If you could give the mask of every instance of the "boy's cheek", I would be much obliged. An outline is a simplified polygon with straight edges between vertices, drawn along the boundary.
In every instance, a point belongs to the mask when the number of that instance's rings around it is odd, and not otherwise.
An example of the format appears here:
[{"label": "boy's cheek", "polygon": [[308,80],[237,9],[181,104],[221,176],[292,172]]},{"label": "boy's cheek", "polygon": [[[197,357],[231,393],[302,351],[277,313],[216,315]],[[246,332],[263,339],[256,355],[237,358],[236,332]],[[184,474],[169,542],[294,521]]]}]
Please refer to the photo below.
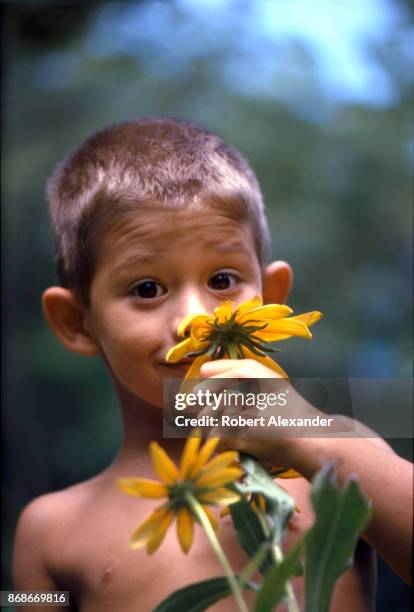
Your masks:
[{"label": "boy's cheek", "polygon": [[155,371],[149,355],[147,355],[139,341],[133,337],[132,338],[126,337],[120,341],[119,337],[116,341],[107,337],[102,340],[102,350],[101,355],[111,375],[115,378],[134,395],[141,396],[145,395],[145,398],[148,402],[154,395],[158,394],[158,387],[162,387],[162,382],[158,381],[159,377]]}]

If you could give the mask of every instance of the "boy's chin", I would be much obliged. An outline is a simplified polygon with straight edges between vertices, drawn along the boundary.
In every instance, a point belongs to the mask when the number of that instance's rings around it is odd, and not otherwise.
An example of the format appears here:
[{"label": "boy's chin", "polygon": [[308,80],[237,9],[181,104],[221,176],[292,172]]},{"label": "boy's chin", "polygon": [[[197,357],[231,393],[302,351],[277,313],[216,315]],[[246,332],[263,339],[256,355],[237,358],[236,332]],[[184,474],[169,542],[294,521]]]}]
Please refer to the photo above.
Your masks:
[{"label": "boy's chin", "polygon": [[137,389],[128,387],[114,377],[115,384],[121,404],[125,407],[145,406],[161,413],[164,407],[163,394],[163,390]]},{"label": "boy's chin", "polygon": [[147,407],[161,414],[163,410],[164,406],[163,394],[148,394],[137,391],[137,392],[133,394],[136,404],[142,407],[143,406]]}]

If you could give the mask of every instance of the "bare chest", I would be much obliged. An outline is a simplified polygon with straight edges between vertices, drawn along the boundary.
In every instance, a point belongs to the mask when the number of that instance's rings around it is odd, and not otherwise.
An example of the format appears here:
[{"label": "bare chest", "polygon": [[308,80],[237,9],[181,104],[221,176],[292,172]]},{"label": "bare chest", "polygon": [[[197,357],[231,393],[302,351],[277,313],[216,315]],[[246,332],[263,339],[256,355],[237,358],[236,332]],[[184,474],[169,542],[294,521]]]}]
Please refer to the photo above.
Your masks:
[{"label": "bare chest", "polygon": [[[54,559],[54,572],[61,589],[70,590],[79,612],[132,611],[151,611],[172,592],[191,583],[223,575],[223,571],[201,527],[197,525],[194,542],[190,552],[185,556],[178,544],[175,525],[171,526],[161,547],[152,556],[146,553],[145,549],[133,550],[129,548],[129,540],[133,531],[148,515],[154,507],[154,503],[143,500],[127,500],[109,513],[107,505],[92,507],[70,525],[70,532],[53,548],[59,552]],[[248,560],[236,541],[230,518],[221,519],[220,541],[235,571],[240,571]],[[230,598],[216,605],[212,610],[230,612],[235,608]]]}]

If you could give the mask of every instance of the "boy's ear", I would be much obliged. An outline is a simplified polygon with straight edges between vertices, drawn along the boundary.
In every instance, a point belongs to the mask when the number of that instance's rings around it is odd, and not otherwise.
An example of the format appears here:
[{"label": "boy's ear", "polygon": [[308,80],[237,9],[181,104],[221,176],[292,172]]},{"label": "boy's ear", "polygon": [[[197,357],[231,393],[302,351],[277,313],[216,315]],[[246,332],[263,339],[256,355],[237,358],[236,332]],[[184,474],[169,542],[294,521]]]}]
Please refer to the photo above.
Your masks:
[{"label": "boy's ear", "polygon": [[263,304],[269,304],[274,303],[279,304],[283,304],[287,301],[293,282],[293,273],[292,269],[288,263],[283,261],[275,261],[266,266],[263,277]]},{"label": "boy's ear", "polygon": [[45,317],[50,327],[55,334],[67,348],[71,351],[86,355],[94,355],[99,353],[99,347],[88,330],[85,321],[85,307],[79,303],[72,291],[61,287],[50,287],[42,294],[42,306]]}]

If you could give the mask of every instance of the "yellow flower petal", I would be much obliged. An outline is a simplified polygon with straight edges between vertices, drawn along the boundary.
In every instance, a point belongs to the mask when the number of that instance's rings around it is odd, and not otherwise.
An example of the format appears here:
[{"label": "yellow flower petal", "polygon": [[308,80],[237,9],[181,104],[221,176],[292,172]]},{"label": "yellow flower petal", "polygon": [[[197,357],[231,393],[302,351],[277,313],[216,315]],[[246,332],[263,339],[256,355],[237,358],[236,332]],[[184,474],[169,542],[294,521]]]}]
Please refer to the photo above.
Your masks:
[{"label": "yellow flower petal", "polygon": [[[299,315],[291,317],[285,320],[292,322],[296,322],[303,323],[307,327],[313,325],[323,317],[322,313],[318,311],[311,311],[313,312],[306,313]],[[273,333],[271,325],[270,324],[267,328],[254,333],[259,337],[268,342],[284,340],[291,337],[293,335],[298,335],[300,334],[284,333]],[[312,335],[308,329],[308,335],[304,336],[311,340]]]},{"label": "yellow flower petal", "polygon": [[179,477],[179,472],[177,467],[167,454],[164,449],[159,446],[157,442],[150,442],[150,451],[155,470],[163,482],[168,485],[174,484]]},{"label": "yellow flower petal", "polygon": [[200,370],[202,365],[207,362],[211,360],[210,356],[204,354],[200,356],[195,358],[180,385],[179,393],[187,394],[192,392],[196,382],[192,379],[196,379],[200,378]]},{"label": "yellow flower petal", "polygon": [[132,496],[136,496],[154,498],[159,498],[167,496],[168,492],[166,486],[162,483],[150,479],[130,477],[131,478],[126,478],[118,479],[117,482],[118,488],[125,493]]},{"label": "yellow flower petal", "polygon": [[227,300],[219,306],[214,309],[215,320],[216,319],[218,323],[223,323],[227,321],[231,317],[233,310],[233,303],[231,300]]},{"label": "yellow flower petal", "polygon": [[316,311],[311,311],[311,312],[300,314],[290,318],[293,319],[298,320],[304,323],[308,327],[314,324],[320,320],[323,316],[322,312]]},{"label": "yellow flower petal", "polygon": [[244,313],[241,317],[237,317],[237,320],[240,324],[250,320],[266,322],[267,321],[278,320],[282,318],[286,317],[294,311],[291,308],[285,305],[270,304],[260,307],[254,309]]},{"label": "yellow flower petal", "polygon": [[255,500],[254,498],[251,504],[252,508],[257,509],[264,511],[266,510],[266,505],[265,498],[261,495],[259,495],[256,502],[256,498]]},{"label": "yellow flower petal", "polygon": [[209,337],[210,337],[212,330],[211,325],[201,324],[197,326],[193,325],[191,328],[191,333],[190,337],[191,337],[195,350],[199,350],[210,343]]},{"label": "yellow flower petal", "polygon": [[165,515],[159,522],[156,529],[153,532],[150,538],[147,542],[147,547],[146,549],[148,554],[153,554],[158,548],[162,542],[171,523],[174,517],[174,512],[170,509]]},{"label": "yellow flower petal", "polygon": [[210,315],[203,314],[197,313],[199,314],[190,314],[185,317],[181,322],[178,328],[178,334],[180,337],[184,337],[187,329],[190,326],[203,324],[204,325],[208,324],[214,318]]},{"label": "yellow flower petal", "polygon": [[258,505],[261,510],[265,511],[266,509],[266,501],[263,495],[259,495],[258,498]]},{"label": "yellow flower petal", "polygon": [[273,478],[289,479],[302,478],[302,475],[297,471],[292,468],[271,467],[273,468],[270,469],[270,473]]},{"label": "yellow flower petal", "polygon": [[204,474],[196,480],[196,484],[201,487],[205,487],[212,488],[220,487],[224,485],[234,481],[240,478],[244,473],[242,469],[236,468],[228,468],[220,471],[212,475],[208,472]]},{"label": "yellow flower petal", "polygon": [[204,493],[197,496],[199,500],[204,503],[208,503],[220,505],[230,505],[239,501],[240,497],[237,493],[223,487],[215,490]]},{"label": "yellow flower petal", "polygon": [[219,515],[220,515],[221,519],[222,518],[225,516],[229,515],[231,511],[229,506],[227,506],[221,510]]},{"label": "yellow flower petal", "polygon": [[207,474],[213,476],[220,472],[234,462],[237,461],[239,455],[237,451],[228,451],[221,453],[208,462],[199,473],[195,480],[198,482],[203,476]]},{"label": "yellow flower petal", "polygon": [[211,456],[214,452],[219,442],[219,438],[209,438],[205,443],[199,452],[196,460],[189,474],[189,478],[193,478],[197,473],[205,464],[209,460]]},{"label": "yellow flower petal", "polygon": [[184,448],[181,460],[180,469],[181,480],[186,480],[191,470],[196,459],[201,440],[201,432],[199,431],[194,433],[188,437]]},{"label": "yellow flower petal", "polygon": [[219,531],[219,527],[217,519],[213,512],[208,506],[204,505],[202,505],[202,507],[208,518],[210,523],[215,531]]},{"label": "yellow flower petal", "polygon": [[188,338],[171,348],[167,353],[166,357],[166,361],[171,363],[175,363],[179,361],[184,358],[187,354],[195,349],[193,342],[191,338]]},{"label": "yellow flower petal", "polygon": [[312,335],[306,325],[301,321],[292,317],[290,318],[283,318],[279,320],[269,322],[264,329],[254,332],[254,335],[268,342],[278,341],[293,336],[297,336],[311,339]]},{"label": "yellow flower petal", "polygon": [[248,300],[236,308],[236,321],[239,321],[242,316],[247,312],[255,308],[259,308],[263,303],[263,301],[260,295],[256,295],[250,300]]},{"label": "yellow flower petal", "polygon": [[157,530],[159,526],[170,511],[166,506],[161,506],[149,515],[144,521],[134,532],[129,543],[131,548],[139,548],[145,546]]},{"label": "yellow flower petal", "polygon": [[177,516],[177,534],[180,545],[184,553],[187,553],[190,549],[193,541],[194,531],[194,520],[192,515],[188,509],[184,506],[179,509]]},{"label": "yellow flower petal", "polygon": [[244,348],[246,358],[253,359],[257,361],[276,373],[280,377],[288,379],[287,373],[272,359],[266,355],[260,357],[252,352],[248,349]]},{"label": "yellow flower petal", "polygon": [[202,355],[200,356],[195,358],[186,374],[184,381],[185,380],[193,378],[199,378],[200,370],[202,365],[207,362],[211,360],[211,357],[207,355]]}]

